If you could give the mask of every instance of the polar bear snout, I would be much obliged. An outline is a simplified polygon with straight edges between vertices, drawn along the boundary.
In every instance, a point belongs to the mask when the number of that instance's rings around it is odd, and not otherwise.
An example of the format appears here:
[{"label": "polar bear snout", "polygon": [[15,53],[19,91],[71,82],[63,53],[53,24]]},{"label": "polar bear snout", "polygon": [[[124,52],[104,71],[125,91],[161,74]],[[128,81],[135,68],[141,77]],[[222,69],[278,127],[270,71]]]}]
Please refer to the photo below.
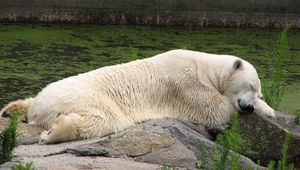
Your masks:
[{"label": "polar bear snout", "polygon": [[254,104],[249,103],[245,102],[240,99],[238,99],[238,105],[241,111],[251,113],[255,112],[254,111]]}]

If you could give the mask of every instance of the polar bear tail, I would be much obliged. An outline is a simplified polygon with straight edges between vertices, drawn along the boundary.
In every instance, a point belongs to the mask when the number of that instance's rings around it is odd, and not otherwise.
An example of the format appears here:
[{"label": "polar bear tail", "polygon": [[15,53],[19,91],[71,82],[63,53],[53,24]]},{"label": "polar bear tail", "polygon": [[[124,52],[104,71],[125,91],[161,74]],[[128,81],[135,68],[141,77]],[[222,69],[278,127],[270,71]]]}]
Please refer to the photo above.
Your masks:
[{"label": "polar bear tail", "polygon": [[34,98],[29,98],[22,100],[18,100],[11,102],[4,107],[0,112],[0,118],[1,116],[6,117],[10,116],[9,115],[9,113],[17,112],[23,115],[23,114],[27,113],[28,109],[34,100]]}]

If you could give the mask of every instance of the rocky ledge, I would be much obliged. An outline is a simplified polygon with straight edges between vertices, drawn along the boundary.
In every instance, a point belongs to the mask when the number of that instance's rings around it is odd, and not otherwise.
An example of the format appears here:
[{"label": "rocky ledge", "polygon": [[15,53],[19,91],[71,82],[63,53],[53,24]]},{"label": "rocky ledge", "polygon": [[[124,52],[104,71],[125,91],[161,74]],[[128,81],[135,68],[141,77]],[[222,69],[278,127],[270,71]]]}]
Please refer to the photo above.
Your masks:
[{"label": "rocky ledge", "polygon": [[[164,119],[162,120],[151,120],[130,128],[122,132],[101,138],[50,145],[40,145],[36,143],[39,134],[42,130],[23,123],[19,123],[18,133],[22,144],[15,148],[13,160],[2,165],[0,165],[0,169],[9,169],[16,163],[22,163],[33,162],[36,169],[117,169],[129,170],[136,169],[145,170],[160,169],[164,164],[179,169],[195,169],[195,163],[203,158],[205,153],[205,160],[204,164],[209,167],[212,163],[212,152],[219,146],[211,140],[212,138],[205,128],[197,124],[170,119]],[[290,143],[289,154],[290,161],[294,162],[295,167],[299,167],[300,150],[300,127],[294,124],[294,117],[286,114],[277,113],[277,119],[271,119],[258,116],[254,114],[240,116],[239,126],[243,134],[247,136],[253,146],[257,145],[257,141],[263,136],[267,136],[269,141],[266,149],[262,156],[262,162],[267,161],[269,159],[278,160],[280,157],[280,151],[284,136],[288,132],[292,134],[292,138]],[[238,162],[242,170],[249,166],[252,169],[267,169],[257,165],[251,160],[240,154]],[[1,118],[0,123],[0,130],[3,129],[6,119]],[[199,151],[200,143],[204,148],[204,153]]]}]

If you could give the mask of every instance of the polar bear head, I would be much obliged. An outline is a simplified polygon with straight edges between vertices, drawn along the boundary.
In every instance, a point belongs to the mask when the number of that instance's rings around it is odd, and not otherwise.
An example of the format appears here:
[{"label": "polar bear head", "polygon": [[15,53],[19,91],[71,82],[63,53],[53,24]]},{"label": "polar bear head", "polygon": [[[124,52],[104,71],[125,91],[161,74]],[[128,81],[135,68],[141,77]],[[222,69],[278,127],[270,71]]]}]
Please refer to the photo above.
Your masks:
[{"label": "polar bear head", "polygon": [[254,112],[270,116],[274,116],[274,110],[265,103],[262,99],[261,84],[257,73],[255,68],[248,62],[241,59],[236,59],[232,65],[231,72],[227,80],[226,85],[224,92],[224,95],[228,97],[233,106],[238,110],[244,112]]}]

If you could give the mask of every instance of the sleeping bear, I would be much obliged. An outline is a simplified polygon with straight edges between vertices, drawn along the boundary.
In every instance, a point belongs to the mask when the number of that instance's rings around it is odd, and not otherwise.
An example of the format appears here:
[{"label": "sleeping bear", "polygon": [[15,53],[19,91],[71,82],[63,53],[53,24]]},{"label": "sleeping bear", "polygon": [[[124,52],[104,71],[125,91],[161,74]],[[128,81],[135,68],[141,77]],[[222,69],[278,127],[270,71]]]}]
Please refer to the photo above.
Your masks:
[{"label": "sleeping bear", "polygon": [[275,111],[262,100],[261,85],[257,72],[251,64],[240,58],[228,55],[218,55],[186,50],[173,50],[152,57],[123,64],[109,66],[60,80],[50,84],[41,91],[36,97],[23,100],[18,100],[10,103],[1,110],[0,114],[16,111],[26,113],[28,123],[48,129],[41,134],[40,142],[47,144],[98,137],[121,131],[140,122],[150,119],[172,118],[196,121],[207,127],[214,127],[228,122],[235,111],[252,112],[272,117]]}]

